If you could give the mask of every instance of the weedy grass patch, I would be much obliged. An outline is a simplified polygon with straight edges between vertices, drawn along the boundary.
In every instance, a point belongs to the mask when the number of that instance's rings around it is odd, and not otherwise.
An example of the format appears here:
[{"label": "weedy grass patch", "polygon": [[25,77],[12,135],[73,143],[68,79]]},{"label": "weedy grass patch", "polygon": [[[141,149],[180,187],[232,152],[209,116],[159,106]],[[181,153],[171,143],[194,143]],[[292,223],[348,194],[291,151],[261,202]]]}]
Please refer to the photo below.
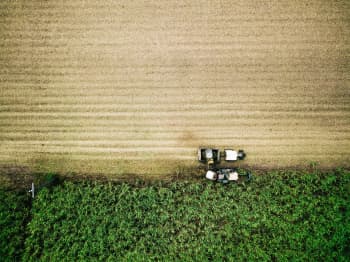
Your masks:
[{"label": "weedy grass patch", "polygon": [[266,261],[273,260],[316,261],[347,261],[350,255],[350,172],[339,169],[329,173],[272,172],[256,177],[252,183],[243,185],[232,184],[226,185],[204,182],[177,182],[169,184],[158,183],[145,186],[91,182],[75,183],[67,182],[50,190],[44,189],[40,191],[33,203],[31,220],[27,227],[28,233],[23,260],[28,261],[47,260],[54,261],[94,260],[106,261],[123,260],[133,261],[150,260],[209,261],[233,260],[244,261],[251,260]]}]

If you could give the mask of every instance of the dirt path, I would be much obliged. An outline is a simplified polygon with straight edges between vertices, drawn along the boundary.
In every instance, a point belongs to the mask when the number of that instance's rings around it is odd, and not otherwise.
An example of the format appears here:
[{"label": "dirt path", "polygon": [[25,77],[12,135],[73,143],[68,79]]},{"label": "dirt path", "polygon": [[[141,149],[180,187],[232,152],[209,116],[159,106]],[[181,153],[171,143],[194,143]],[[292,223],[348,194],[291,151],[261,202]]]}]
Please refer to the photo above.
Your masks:
[{"label": "dirt path", "polygon": [[0,3],[0,156],[0,166],[23,166],[35,171],[153,174],[171,173],[184,167],[196,165],[196,151],[198,146],[245,148],[248,155],[245,165],[268,167],[307,166],[311,162],[318,162],[323,167],[349,166],[350,161],[350,5],[349,1],[268,1],[263,4],[259,1],[150,1],[146,3],[130,1],[106,1],[103,5],[95,1],[48,1],[43,3],[7,0]]}]

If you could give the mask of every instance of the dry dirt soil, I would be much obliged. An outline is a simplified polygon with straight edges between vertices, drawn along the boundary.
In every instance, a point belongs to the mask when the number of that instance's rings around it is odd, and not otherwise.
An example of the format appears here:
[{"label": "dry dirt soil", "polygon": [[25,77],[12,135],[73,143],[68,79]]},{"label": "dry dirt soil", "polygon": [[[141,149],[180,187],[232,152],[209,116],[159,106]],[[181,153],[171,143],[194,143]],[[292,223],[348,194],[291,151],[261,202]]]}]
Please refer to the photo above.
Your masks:
[{"label": "dry dirt soil", "polygon": [[34,171],[74,172],[115,174],[128,173],[155,175],[177,172],[184,167],[196,166],[196,151],[199,146],[211,146],[246,150],[247,158],[243,165],[268,168],[301,167],[317,162],[321,167],[350,166],[350,1],[301,0],[271,1],[231,0],[209,1],[120,1],[58,0],[53,1],[1,0],[0,8],[0,167],[19,167]]}]

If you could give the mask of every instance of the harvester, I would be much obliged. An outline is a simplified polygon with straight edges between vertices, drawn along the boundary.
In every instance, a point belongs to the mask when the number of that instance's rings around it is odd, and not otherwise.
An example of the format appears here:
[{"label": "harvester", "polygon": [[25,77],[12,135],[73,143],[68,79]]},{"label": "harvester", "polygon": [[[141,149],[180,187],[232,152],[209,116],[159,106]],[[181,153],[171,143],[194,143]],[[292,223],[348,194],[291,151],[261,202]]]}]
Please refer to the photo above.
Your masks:
[{"label": "harvester", "polygon": [[252,176],[250,172],[243,173],[239,173],[237,169],[235,168],[217,168],[219,169],[214,169],[206,171],[206,179],[223,183],[228,183],[231,181],[235,181],[235,182],[244,180],[249,182],[252,178]]}]

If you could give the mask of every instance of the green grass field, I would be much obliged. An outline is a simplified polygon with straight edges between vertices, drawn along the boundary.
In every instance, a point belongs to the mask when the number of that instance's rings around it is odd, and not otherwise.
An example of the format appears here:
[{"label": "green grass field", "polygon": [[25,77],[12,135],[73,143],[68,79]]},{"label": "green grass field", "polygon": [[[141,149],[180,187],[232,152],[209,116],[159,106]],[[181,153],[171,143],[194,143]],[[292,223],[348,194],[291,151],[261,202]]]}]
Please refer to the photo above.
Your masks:
[{"label": "green grass field", "polygon": [[23,248],[25,237],[26,236],[25,232],[26,223],[29,217],[29,208],[30,206],[28,197],[22,193],[6,190],[4,188],[0,188],[0,261],[4,261],[20,260],[23,252]]},{"label": "green grass field", "polygon": [[1,260],[12,260],[20,256],[23,261],[97,261],[141,261],[150,260],[173,261],[220,261],[224,260],[253,261],[319,261],[348,261],[350,256],[350,172],[340,169],[330,172],[272,172],[262,175],[256,175],[254,180],[248,184],[235,184],[225,185],[196,180],[171,183],[159,182],[141,182],[116,184],[97,182],[66,182],[53,188],[41,190],[32,203],[30,214],[31,220],[23,231],[23,220],[27,215],[27,208],[23,206],[23,197],[1,190],[2,197],[7,199],[1,202],[1,227],[7,229],[1,233]]}]

